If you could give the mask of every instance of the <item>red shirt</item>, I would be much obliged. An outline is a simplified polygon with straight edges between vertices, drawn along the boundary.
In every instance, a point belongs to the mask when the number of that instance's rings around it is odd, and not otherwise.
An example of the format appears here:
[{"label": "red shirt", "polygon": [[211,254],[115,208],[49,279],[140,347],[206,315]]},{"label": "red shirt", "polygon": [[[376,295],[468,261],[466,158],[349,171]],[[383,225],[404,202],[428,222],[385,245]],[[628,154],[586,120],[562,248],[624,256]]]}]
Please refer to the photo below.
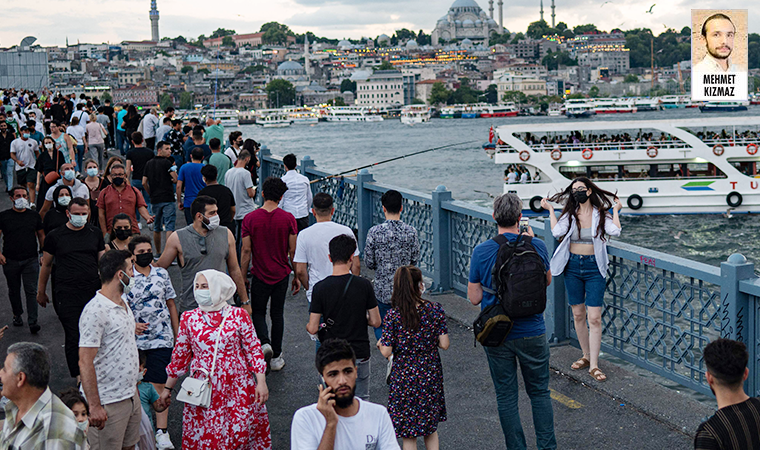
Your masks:
[{"label": "red shirt", "polygon": [[113,217],[120,213],[124,213],[130,217],[132,221],[132,229],[133,233],[140,233],[138,222],[136,215],[136,208],[147,206],[142,194],[133,187],[129,185],[125,185],[124,189],[120,192],[112,185],[110,185],[101,191],[96,204],[99,209],[105,211],[107,232],[111,231]]},{"label": "red shirt", "polygon": [[271,285],[281,281],[291,273],[291,268],[288,257],[289,237],[297,234],[297,224],[293,215],[279,208],[269,212],[262,208],[259,208],[246,215],[242,223],[242,237],[251,237],[251,266],[250,273],[261,281]]}]

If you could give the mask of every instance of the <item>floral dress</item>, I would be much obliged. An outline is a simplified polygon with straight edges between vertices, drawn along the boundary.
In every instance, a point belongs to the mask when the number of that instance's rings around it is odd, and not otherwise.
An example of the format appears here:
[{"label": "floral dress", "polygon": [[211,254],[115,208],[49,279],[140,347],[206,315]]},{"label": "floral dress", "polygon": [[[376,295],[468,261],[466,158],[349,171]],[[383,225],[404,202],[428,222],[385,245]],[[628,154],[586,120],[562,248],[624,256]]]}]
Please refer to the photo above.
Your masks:
[{"label": "floral dress", "polygon": [[419,307],[420,326],[416,333],[404,328],[398,308],[394,308],[389,311],[384,320],[382,345],[393,347],[393,363],[390,380],[388,409],[398,438],[411,438],[429,435],[436,431],[439,423],[447,420],[443,380],[443,371],[438,348],[438,336],[448,334],[445,314],[441,304],[433,302],[426,302]]},{"label": "floral dress", "polygon": [[179,330],[171,361],[166,370],[170,377],[178,378],[190,370],[190,376],[203,377],[202,372],[195,369],[202,368],[210,372],[216,339],[224,314],[228,315],[220,341],[212,384],[211,406],[207,408],[184,404],[182,450],[271,450],[271,437],[269,420],[266,406],[260,406],[255,401],[256,373],[264,373],[266,367],[260,343],[250,318],[242,308],[226,307],[224,311],[206,313],[197,308],[182,314]]}]

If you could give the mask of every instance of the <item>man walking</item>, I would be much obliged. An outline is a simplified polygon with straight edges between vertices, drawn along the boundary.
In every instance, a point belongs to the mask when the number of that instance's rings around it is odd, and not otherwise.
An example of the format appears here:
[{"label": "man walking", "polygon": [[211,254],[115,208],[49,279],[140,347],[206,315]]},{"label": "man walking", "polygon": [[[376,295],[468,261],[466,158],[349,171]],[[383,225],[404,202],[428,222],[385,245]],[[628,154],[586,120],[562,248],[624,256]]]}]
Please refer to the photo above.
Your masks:
[{"label": "man walking", "polygon": [[159,125],[159,120],[157,116],[157,108],[152,107],[143,119],[142,129],[146,147],[152,151],[154,150],[156,141],[156,132]]},{"label": "man walking", "polygon": [[[403,197],[398,191],[390,190],[381,196],[382,209],[386,219],[384,223],[372,227],[368,232],[365,244],[365,264],[370,269],[375,270],[374,288],[381,316],[383,319],[391,307],[391,296],[393,288],[393,278],[398,267],[409,265],[416,265],[419,260],[420,248],[417,230],[401,221],[400,216],[403,209]],[[382,326],[375,328],[375,335],[378,340],[382,337]]]},{"label": "man walking", "polygon": [[[96,228],[87,224],[90,209],[88,200],[74,197],[68,206],[67,214],[70,220],[65,225],[51,231],[45,238],[40,273],[37,290],[37,301],[40,306],[46,307],[49,301],[47,294],[47,283],[52,271],[53,280],[53,299],[55,310],[62,324],[65,335],[65,350],[68,367],[72,377],[79,377],[78,354],[79,332],[78,322],[83,309],[100,287],[100,280],[98,276],[98,259],[106,251],[102,232]],[[54,257],[56,262],[55,272],[52,269]]]},{"label": "man walking", "polygon": [[189,209],[200,191],[205,185],[201,171],[203,164],[203,150],[200,148],[194,148],[191,153],[191,162],[182,165],[179,170],[178,181],[176,185],[176,199],[179,210],[184,211],[186,222],[189,226],[193,221],[193,215]]},{"label": "man walking", "polygon": [[[537,449],[556,449],[557,445],[554,431],[553,412],[549,387],[549,350],[543,313],[524,318],[513,319],[513,328],[500,347],[484,347],[495,389],[500,422],[508,449],[526,449],[526,442],[518,410],[517,362],[519,362],[526,391],[531,401],[537,445]],[[494,239],[479,244],[474,250],[471,259],[468,288],[468,297],[473,305],[479,305],[484,309],[496,303],[497,297],[483,289],[493,291],[492,270],[496,262],[500,246]],[[513,243],[519,235],[519,223],[523,203],[517,195],[509,193],[495,198],[493,216],[498,226],[498,233]],[[550,260],[545,244],[534,236],[531,243],[545,264],[547,285],[551,284]],[[533,237],[533,232],[529,228],[528,234]]]},{"label": "man walking", "polygon": [[36,192],[37,172],[35,168],[36,159],[39,154],[39,145],[36,140],[31,139],[31,132],[25,124],[20,130],[20,136],[11,143],[10,156],[15,163],[16,179],[18,184],[28,188],[31,200],[36,198]]},{"label": "man walking", "polygon": [[0,255],[0,264],[3,268],[8,287],[8,294],[13,313],[13,325],[19,327],[24,325],[22,316],[24,309],[21,299],[22,279],[26,304],[28,324],[32,334],[36,334],[41,329],[37,322],[37,282],[39,274],[39,264],[38,247],[40,252],[43,246],[44,236],[42,221],[39,214],[30,207],[28,192],[24,186],[17,186],[11,189],[12,208],[0,213],[0,233],[3,237],[3,251]]},{"label": "man walking", "polygon": [[[235,229],[233,218],[235,214],[236,209],[234,196],[230,189],[218,183],[217,170],[215,166],[209,164],[202,167],[201,172],[206,186],[198,192],[198,196],[204,195],[214,198],[217,203],[218,211],[221,225],[228,228],[234,235]],[[225,159],[227,157],[222,155]]]},{"label": "man walking", "polygon": [[49,388],[51,364],[49,354],[43,345],[29,342],[19,342],[10,346],[0,372],[0,381],[2,381],[2,396],[10,400],[5,406],[5,417],[0,445],[4,449],[56,449],[85,450],[85,436],[72,412]]},{"label": "man walking", "polygon": [[10,151],[12,142],[16,139],[14,132],[5,121],[6,117],[4,114],[0,114],[0,172],[6,184],[6,192],[10,192],[11,187],[14,185],[14,161],[12,160]]},{"label": "man walking", "polygon": [[89,200],[89,188],[75,176],[74,163],[65,163],[61,165],[59,173],[60,177],[56,183],[48,189],[45,195],[45,200],[40,212],[41,217],[44,219],[46,213],[53,205],[53,195],[56,188],[62,185],[69,187],[71,189],[73,197],[77,198],[81,198],[85,200]]},{"label": "man walking", "polygon": [[256,205],[254,201],[255,195],[255,189],[251,175],[246,166],[250,160],[251,156],[248,151],[242,151],[235,163],[235,166],[227,172],[226,177],[227,186],[232,192],[234,197],[236,210],[234,215],[235,227],[235,237],[237,244],[237,251],[239,256],[242,241],[241,231],[242,229],[242,223],[245,216],[256,209]]},{"label": "man walking", "polygon": [[180,168],[185,161],[184,156],[183,142],[184,135],[182,132],[182,119],[172,119],[172,129],[168,131],[165,139],[169,144],[171,148],[171,153],[173,158]]},{"label": "man walking", "polygon": [[135,213],[136,209],[146,221],[149,224],[153,223],[154,217],[149,214],[143,197],[139,190],[134,187],[125,185],[126,174],[124,166],[118,163],[111,165],[111,177],[112,183],[101,191],[97,201],[99,220],[101,231],[104,237],[111,231],[114,216],[121,213],[128,215],[132,221],[132,234],[139,234],[138,221]]},{"label": "man walking", "polygon": [[292,214],[296,219],[299,233],[309,225],[309,219],[308,215],[313,199],[309,179],[296,171],[297,162],[295,154],[288,154],[282,159],[286,169],[286,173],[281,177],[287,186],[287,190],[280,201],[279,206],[281,209]]},{"label": "man walking", "polygon": [[155,154],[152,150],[145,147],[145,143],[143,136],[140,132],[134,132],[131,137],[133,146],[126,154],[126,178],[134,188],[140,191],[145,201],[147,210],[152,214],[151,202],[147,192],[143,189],[142,180],[145,166],[147,162],[154,158]]},{"label": "man walking", "polygon": [[176,225],[175,186],[178,180],[177,167],[171,155],[171,148],[167,142],[162,141],[157,144],[157,156],[149,160],[146,164],[143,172],[142,183],[143,188],[149,195],[155,217],[153,235],[154,243],[157,255],[161,254],[162,245],[162,229],[167,233],[167,239],[174,232]]},{"label": "man walking", "polygon": [[212,152],[209,160],[209,164],[217,168],[217,180],[221,185],[226,186],[225,181],[225,175],[227,171],[231,169],[232,165],[230,158],[221,152],[221,143],[218,139],[214,138],[208,143]]},{"label": "man walking", "polygon": [[707,371],[706,379],[717,400],[718,410],[711,418],[699,425],[696,435],[694,446],[695,450],[710,450],[714,449],[733,450],[760,448],[760,399],[748,396],[745,392],[743,386],[749,375],[748,361],[749,357],[747,349],[744,343],[732,340],[720,338],[708,344],[704,350],[703,357]]},{"label": "man walking", "polygon": [[[296,249],[297,228],[294,216],[277,207],[288,188],[280,178],[270,177],[263,182],[262,193],[265,201],[262,207],[248,214],[243,220],[242,231],[241,269],[243,273],[247,273],[250,263],[251,283],[250,287],[253,314],[252,319],[257,334],[262,343],[262,351],[270,369],[279,372],[284,366],[285,362],[282,356],[282,341],[284,330],[284,305],[289,276],[292,271],[291,262]],[[270,338],[266,320],[267,306],[271,297],[270,317],[272,322],[272,333]],[[298,278],[293,276],[292,291],[294,296],[300,289]]]},{"label": "man walking", "polygon": [[134,277],[131,252],[122,250],[111,250],[101,257],[99,263],[100,279],[102,286],[84,308],[78,323],[80,331],[79,350],[82,388],[89,405],[89,419],[88,442],[93,450],[133,450],[140,437],[139,430],[142,412],[140,399],[136,386],[139,368],[138,351],[136,343],[136,325],[133,313],[122,297]]}]

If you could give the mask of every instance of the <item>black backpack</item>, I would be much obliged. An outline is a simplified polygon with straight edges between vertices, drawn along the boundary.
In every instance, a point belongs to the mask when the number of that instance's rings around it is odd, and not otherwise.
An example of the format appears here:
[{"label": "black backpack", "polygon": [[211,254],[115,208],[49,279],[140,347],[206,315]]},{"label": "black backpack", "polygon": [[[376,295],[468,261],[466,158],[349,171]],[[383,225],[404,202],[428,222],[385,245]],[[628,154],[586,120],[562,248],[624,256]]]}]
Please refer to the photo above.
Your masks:
[{"label": "black backpack", "polygon": [[498,302],[484,309],[473,324],[476,340],[485,346],[500,346],[512,329],[512,320],[543,313],[546,306],[546,271],[543,261],[533,245],[531,236],[520,235],[511,244],[503,234],[492,238],[499,246],[496,262],[492,270],[492,281],[494,289],[483,286],[484,291],[496,296]]}]

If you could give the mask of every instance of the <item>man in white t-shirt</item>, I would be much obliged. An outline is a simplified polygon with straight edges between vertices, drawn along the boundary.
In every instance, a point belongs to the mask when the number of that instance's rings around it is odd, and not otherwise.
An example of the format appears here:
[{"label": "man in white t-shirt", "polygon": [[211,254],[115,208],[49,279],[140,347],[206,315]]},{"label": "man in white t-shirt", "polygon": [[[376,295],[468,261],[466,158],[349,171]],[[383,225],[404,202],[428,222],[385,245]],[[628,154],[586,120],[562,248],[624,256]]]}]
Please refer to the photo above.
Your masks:
[{"label": "man in white t-shirt", "polygon": [[323,343],[317,352],[317,368],[324,380],[325,385],[320,385],[318,403],[301,408],[294,415],[291,428],[291,450],[316,450],[320,448],[329,448],[335,450],[353,450],[357,449],[376,450],[400,450],[391,419],[385,407],[361,400],[354,396],[357,373],[354,351],[347,341],[340,339],[329,339]]},{"label": "man in white t-shirt", "polygon": [[296,220],[299,233],[309,226],[309,211],[313,199],[310,184],[310,180],[304,175],[298,173],[296,169],[297,165],[297,160],[295,154],[287,154],[283,159],[283,163],[286,169],[286,173],[281,178],[286,184],[288,189],[283,196],[278,206],[285,211],[293,214]]},{"label": "man in white t-shirt", "polygon": [[[331,220],[335,210],[332,197],[326,193],[321,192],[314,195],[312,207],[312,211],[316,219],[316,223],[302,231],[298,235],[294,259],[296,275],[301,282],[303,287],[307,289],[306,294],[307,299],[310,303],[313,286],[333,273],[333,265],[329,258],[329,244],[332,239],[340,235],[347,235],[356,239],[351,229],[343,225],[336,223]],[[351,272],[355,275],[360,275],[360,263],[358,247],[352,259]]]},{"label": "man in white t-shirt", "polygon": [[90,120],[89,115],[84,109],[84,104],[81,103],[76,106],[76,111],[73,111],[71,115],[69,120],[76,118],[80,121],[77,126],[82,129],[82,133],[86,133],[86,126]]}]

